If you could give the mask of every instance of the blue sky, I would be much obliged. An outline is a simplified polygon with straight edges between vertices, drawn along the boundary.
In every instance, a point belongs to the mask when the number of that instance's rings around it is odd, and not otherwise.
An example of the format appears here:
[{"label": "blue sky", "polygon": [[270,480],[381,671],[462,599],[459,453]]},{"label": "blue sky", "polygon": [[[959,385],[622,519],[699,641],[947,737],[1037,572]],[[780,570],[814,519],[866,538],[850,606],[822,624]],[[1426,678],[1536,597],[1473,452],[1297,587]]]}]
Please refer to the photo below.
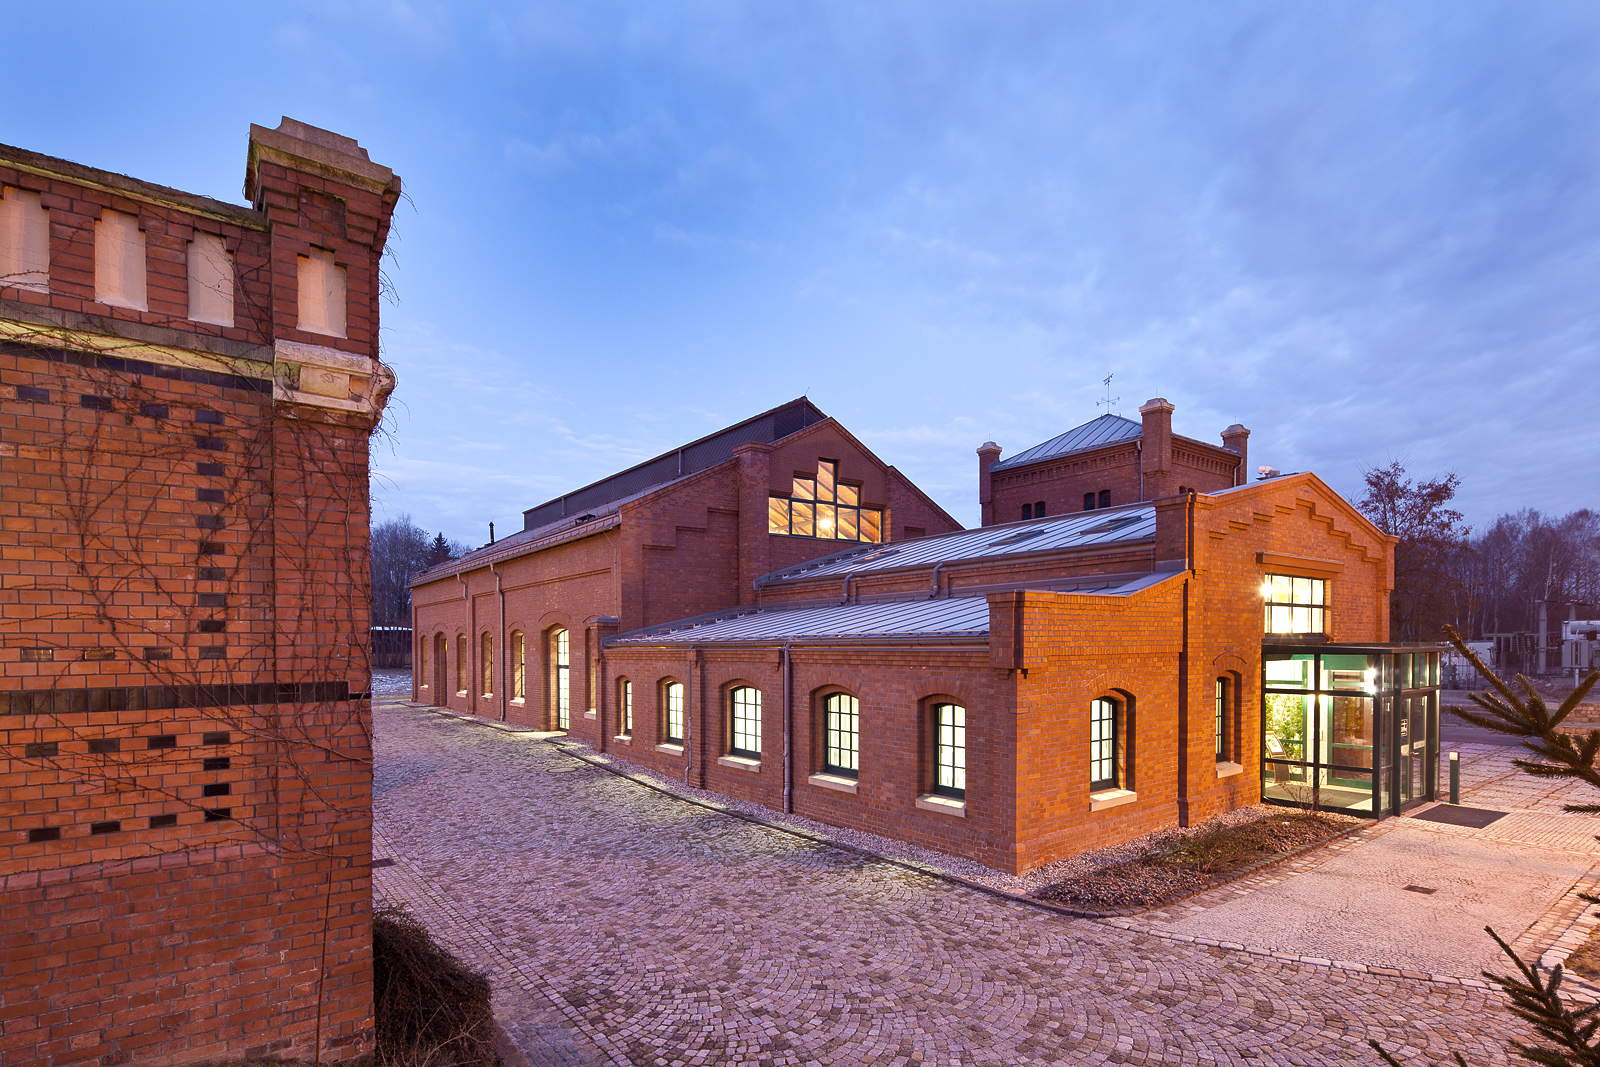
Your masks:
[{"label": "blue sky", "polygon": [[1212,441],[1232,421],[1251,427],[1251,462],[1311,471],[1356,496],[1362,467],[1401,458],[1419,476],[1455,470],[1473,524],[1523,506],[1560,512],[1600,503],[1600,7],[1592,4],[1376,3],[636,3],[278,3],[267,5],[13,5],[7,11],[8,61],[0,141],[239,202],[247,127],[289,115],[355,137],[406,183],[388,265],[399,299],[384,310],[384,353],[401,380],[373,466],[377,517],[402,514],[472,544],[519,527],[523,508],[804,393],[968,524],[976,523],[976,445],[991,437],[1012,454],[1092,417],[1108,372],[1123,415],[1157,394],[1174,402],[1176,431]]}]

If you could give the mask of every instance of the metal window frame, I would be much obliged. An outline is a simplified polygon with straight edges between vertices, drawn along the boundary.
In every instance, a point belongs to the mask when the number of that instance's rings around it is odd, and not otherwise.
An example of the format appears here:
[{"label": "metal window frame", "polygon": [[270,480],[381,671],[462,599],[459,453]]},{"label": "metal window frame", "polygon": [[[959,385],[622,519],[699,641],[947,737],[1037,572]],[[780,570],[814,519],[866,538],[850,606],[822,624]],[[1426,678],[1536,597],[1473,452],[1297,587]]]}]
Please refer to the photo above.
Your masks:
[{"label": "metal window frame", "polygon": [[[933,794],[961,799],[966,797],[967,747],[966,707],[948,701],[942,701],[933,705],[931,709],[931,719],[933,738],[933,779],[931,790]],[[962,721],[959,725],[951,723],[948,729],[961,732],[959,743],[946,743],[944,736],[945,724],[942,720],[944,709],[953,709],[960,712]],[[959,771],[962,785],[945,784],[942,780],[945,768],[951,769],[951,779],[955,778],[955,771]],[[959,766],[953,761],[945,761],[946,751],[961,753]]]},{"label": "metal window frame", "polygon": [[[1090,701],[1089,735],[1090,777],[1089,790],[1093,792],[1118,788],[1120,781],[1118,762],[1121,709],[1120,702],[1110,697],[1098,697]],[[1097,736],[1096,727],[1102,723],[1108,727],[1103,736]],[[1103,769],[1109,772],[1109,776],[1095,777]],[[1101,716],[1101,706],[1109,710],[1109,714]]]},{"label": "metal window frame", "polygon": [[[855,778],[859,776],[859,699],[847,692],[836,692],[824,696],[822,709],[823,727],[823,749],[822,768],[825,773],[838,776]],[[833,759],[834,753],[847,753],[850,761],[848,766]],[[836,717],[841,719],[847,716],[849,720],[849,730],[841,729],[836,723]],[[835,711],[835,705],[846,701],[850,702],[848,713]],[[835,738],[848,736],[848,745],[837,743]]]},{"label": "metal window frame", "polygon": [[[762,702],[760,690],[748,685],[739,685],[728,690],[728,754],[746,758],[759,759],[761,755],[761,730]],[[740,744],[741,740],[754,742],[754,746]]]},{"label": "metal window frame", "polygon": [[[662,712],[662,734],[664,743],[681,745],[684,741],[684,685],[680,682],[669,680],[662,684],[661,690]],[[674,717],[676,717],[677,732],[673,733]]]},{"label": "metal window frame", "polygon": [[556,729],[564,731],[570,729],[571,701],[570,684],[571,680],[570,647],[570,631],[566,628],[557,628],[550,636],[553,673],[554,701],[556,713]]}]

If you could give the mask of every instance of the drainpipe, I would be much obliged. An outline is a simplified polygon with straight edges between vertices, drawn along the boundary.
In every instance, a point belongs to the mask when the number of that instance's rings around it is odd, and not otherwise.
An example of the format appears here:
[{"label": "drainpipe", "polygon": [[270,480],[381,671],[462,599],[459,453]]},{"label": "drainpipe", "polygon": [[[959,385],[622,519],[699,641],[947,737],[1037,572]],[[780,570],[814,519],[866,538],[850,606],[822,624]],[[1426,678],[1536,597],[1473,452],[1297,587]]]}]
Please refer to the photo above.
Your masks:
[{"label": "drainpipe", "polygon": [[1145,482],[1142,455],[1142,436],[1136,442],[1136,450],[1138,455],[1139,475],[1139,499],[1141,503],[1146,499],[1145,488]]},{"label": "drainpipe", "polygon": [[850,602],[850,596],[851,582],[857,572],[848,572],[844,579],[843,598],[841,605],[848,605]]},{"label": "drainpipe", "polygon": [[784,766],[782,811],[786,814],[791,814],[793,810],[792,796],[793,776],[792,744],[793,740],[792,664],[791,655],[791,645],[787,643],[782,647],[783,725],[783,748]]},{"label": "drainpipe", "polygon": [[[468,711],[475,714],[474,708],[475,703],[470,682],[471,674],[472,644],[476,638],[471,599],[469,594],[468,583],[459,571],[455,576],[461,584],[463,591],[463,600],[466,606],[466,625],[468,646],[466,658],[467,662],[458,665],[458,675],[464,667],[467,678],[457,678],[458,683],[467,694]],[[459,638],[457,643],[459,652]]]},{"label": "drainpipe", "polygon": [[940,561],[934,568],[932,576],[932,588],[928,597],[930,599],[937,598],[939,594],[939,576],[941,571],[948,561]]},{"label": "drainpipe", "polygon": [[500,651],[499,659],[501,680],[499,686],[500,721],[506,721],[508,714],[508,674],[509,650],[506,646],[505,617],[505,604],[502,577],[496,569],[495,563],[491,562],[488,567],[495,579],[498,604],[498,629],[496,637],[496,644]]}]

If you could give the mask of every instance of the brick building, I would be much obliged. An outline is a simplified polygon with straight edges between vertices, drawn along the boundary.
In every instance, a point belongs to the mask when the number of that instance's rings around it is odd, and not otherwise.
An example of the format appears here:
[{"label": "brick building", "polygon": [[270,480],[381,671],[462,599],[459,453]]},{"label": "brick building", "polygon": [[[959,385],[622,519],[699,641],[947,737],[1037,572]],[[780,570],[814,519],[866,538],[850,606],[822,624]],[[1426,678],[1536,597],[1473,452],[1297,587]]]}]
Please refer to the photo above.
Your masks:
[{"label": "brick building", "polygon": [[983,525],[1107,508],[1193,491],[1208,493],[1248,482],[1247,429],[1237,423],[1223,430],[1221,447],[1172,433],[1173,404],[1155,397],[1140,408],[1140,423],[1108,413],[1004,460],[999,445],[989,441],[979,447],[979,493]]},{"label": "brick building", "polygon": [[8,756],[0,818],[0,1064],[178,1062],[244,1052],[310,1056],[318,1037],[323,1060],[348,1058],[371,1048],[370,775],[366,594],[368,439],[394,380],[378,359],[378,270],[400,181],[350,139],[286,119],[275,129],[250,127],[243,207],[8,147],[0,147],[0,583],[0,723]]},{"label": "brick building", "polygon": [[563,729],[598,745],[598,674],[602,641],[617,632],[752,602],[760,575],[833,552],[843,543],[872,544],[958,530],[960,525],[902,475],[803,397],[524,512],[523,531],[421,574],[413,583],[414,697],[424,702],[547,729]]},{"label": "brick building", "polygon": [[[1145,404],[1143,426],[1108,415],[1018,456],[988,505],[1053,493],[1021,520],[965,531],[803,398],[526,513],[524,532],[424,574],[414,583],[416,700],[559,732],[682,781],[832,824],[863,829],[1016,871],[1256,802],[1304,803],[1379,816],[1431,796],[1437,735],[1437,650],[1385,645],[1393,541],[1312,474],[1243,483],[1246,430],[1230,426],[1223,448],[1171,437],[1167,402]],[[1089,483],[1125,487],[1129,500],[1061,504]]]}]

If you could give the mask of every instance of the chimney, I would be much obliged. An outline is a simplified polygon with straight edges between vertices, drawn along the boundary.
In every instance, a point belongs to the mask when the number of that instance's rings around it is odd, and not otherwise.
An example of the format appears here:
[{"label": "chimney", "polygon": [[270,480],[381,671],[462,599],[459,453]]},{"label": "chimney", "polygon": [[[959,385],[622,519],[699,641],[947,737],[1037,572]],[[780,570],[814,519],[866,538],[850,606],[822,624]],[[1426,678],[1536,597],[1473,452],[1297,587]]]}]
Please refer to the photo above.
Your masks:
[{"label": "chimney", "polygon": [[1140,456],[1143,487],[1143,499],[1148,500],[1170,495],[1175,492],[1172,474],[1172,413],[1175,407],[1165,399],[1157,397],[1148,401],[1138,409],[1142,417],[1141,449]]},{"label": "chimney", "polygon": [[1000,457],[1002,450],[1000,446],[992,441],[986,441],[977,449],[979,467],[980,526],[994,525],[995,520],[993,514],[990,470],[992,466]]},{"label": "chimney", "polygon": [[1251,432],[1240,424],[1236,423],[1226,428],[1221,435],[1224,448],[1238,454],[1239,462],[1231,484],[1238,485],[1248,483],[1248,438]]}]

